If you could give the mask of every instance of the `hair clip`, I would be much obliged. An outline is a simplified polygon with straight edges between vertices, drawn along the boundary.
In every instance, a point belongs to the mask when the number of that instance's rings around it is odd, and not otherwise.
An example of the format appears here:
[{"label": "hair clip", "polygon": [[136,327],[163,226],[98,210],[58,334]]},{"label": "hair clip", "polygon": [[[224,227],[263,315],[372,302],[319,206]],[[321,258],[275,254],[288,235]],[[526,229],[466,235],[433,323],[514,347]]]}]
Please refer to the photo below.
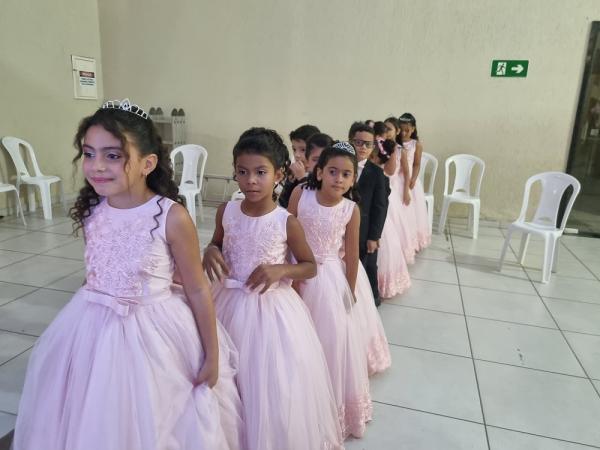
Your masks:
[{"label": "hair clip", "polygon": [[412,123],[414,119],[410,117],[402,117],[402,116],[398,118],[398,121],[401,122],[408,123]]},{"label": "hair clip", "polygon": [[349,153],[355,156],[356,154],[355,150],[353,146],[347,142],[343,141],[340,141],[334,144],[333,144],[332,148],[335,148]]},{"label": "hair clip", "polygon": [[111,100],[104,103],[101,107],[101,109],[118,109],[129,112],[136,115],[141,117],[144,119],[148,119],[148,113],[143,110],[142,108],[135,104],[131,104],[130,99],[126,98],[122,100]]}]

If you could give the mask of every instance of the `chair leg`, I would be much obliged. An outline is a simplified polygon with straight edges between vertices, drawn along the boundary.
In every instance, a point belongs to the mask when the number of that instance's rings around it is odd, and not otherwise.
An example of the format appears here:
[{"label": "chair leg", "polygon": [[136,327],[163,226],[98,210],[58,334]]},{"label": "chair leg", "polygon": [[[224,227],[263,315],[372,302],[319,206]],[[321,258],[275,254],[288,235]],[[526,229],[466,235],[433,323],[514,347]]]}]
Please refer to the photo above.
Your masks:
[{"label": "chair leg", "polygon": [[475,203],[473,204],[472,213],[473,239],[478,239],[479,221],[480,211],[480,207],[479,203]]},{"label": "chair leg", "polygon": [[509,246],[513,231],[513,229],[509,227],[507,231],[507,235],[504,242],[498,266],[498,271],[501,271],[502,269],[503,262],[505,258],[506,253]]},{"label": "chair leg", "polygon": [[450,202],[448,199],[444,198],[443,203],[442,210],[438,227],[438,233],[443,233],[446,223],[448,211],[449,206]]},{"label": "chair leg", "polygon": [[433,217],[434,203],[433,199],[428,199],[426,202],[428,217],[429,233],[431,236],[432,232],[433,222]]},{"label": "chair leg", "polygon": [[467,227],[467,231],[469,232],[473,232],[474,211],[474,205],[472,205],[473,207],[468,209]]},{"label": "chair leg", "polygon": [[555,273],[557,272],[558,260],[559,257],[560,241],[558,238],[555,245],[554,255],[552,263],[552,272]]},{"label": "chair leg", "polygon": [[27,226],[26,219],[25,221],[22,205],[20,201],[19,193],[16,189],[15,192],[15,194],[17,210],[17,217],[19,214],[20,213],[24,226]]},{"label": "chair leg", "polygon": [[524,263],[525,258],[528,245],[530,236],[528,232],[523,232],[522,236],[521,241],[518,260],[520,265],[523,265]]},{"label": "chair leg", "polygon": [[198,196],[198,213],[201,222],[204,222],[204,219],[203,206],[202,198],[199,194]]},{"label": "chair leg", "polygon": [[35,212],[36,210],[35,185],[27,185],[28,199],[28,204],[29,212]]},{"label": "chair leg", "polygon": [[191,217],[194,224],[195,226],[196,224],[196,215],[195,196],[192,194],[186,194],[185,197],[186,203],[186,207]]},{"label": "chair leg", "polygon": [[63,182],[62,179],[59,183],[60,198],[62,205],[64,213],[66,214],[68,213],[65,195],[64,190]]},{"label": "chair leg", "polygon": [[548,283],[551,275],[551,271],[555,255],[555,250],[557,241],[554,236],[546,235],[545,240],[545,245],[544,258],[542,272],[542,283]]},{"label": "chair leg", "polygon": [[49,184],[44,183],[39,185],[40,192],[43,211],[44,219],[47,220],[52,220],[52,211],[51,192]]}]

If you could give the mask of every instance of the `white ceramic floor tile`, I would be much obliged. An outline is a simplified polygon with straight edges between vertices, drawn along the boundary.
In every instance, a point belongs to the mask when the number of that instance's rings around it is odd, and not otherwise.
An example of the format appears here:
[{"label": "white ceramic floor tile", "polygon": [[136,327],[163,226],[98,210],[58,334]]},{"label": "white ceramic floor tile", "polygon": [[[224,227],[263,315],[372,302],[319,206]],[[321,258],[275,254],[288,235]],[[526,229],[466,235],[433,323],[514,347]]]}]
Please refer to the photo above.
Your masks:
[{"label": "white ceramic floor tile", "polygon": [[15,301],[0,307],[0,329],[39,336],[53,319],[61,308],[70,300],[73,294],[66,292],[40,289]]},{"label": "white ceramic floor tile", "polygon": [[61,246],[74,241],[75,238],[68,236],[56,234],[39,232],[30,232],[23,236],[17,237],[0,242],[0,249],[19,251],[27,253],[42,253],[56,247]]},{"label": "white ceramic floor tile", "polygon": [[0,306],[37,289],[36,287],[22,285],[3,282],[0,282]]},{"label": "white ceramic floor tile", "polygon": [[464,316],[434,311],[382,304],[379,309],[386,332],[389,343],[431,350],[463,356],[470,356],[470,352]]},{"label": "white ceramic floor tile", "polygon": [[513,269],[506,267],[503,268],[502,272],[498,272],[495,267],[470,265],[464,264],[457,264],[459,276],[460,284],[464,286],[478,287],[483,288],[504,291],[535,295],[536,292],[523,269]]},{"label": "white ceramic floor tile", "polygon": [[544,298],[544,300],[562,330],[594,334],[600,335],[600,305],[564,300],[548,298]]},{"label": "white ceramic floor tile", "polygon": [[8,362],[0,367],[0,410],[13,414],[17,414],[19,402],[24,382],[27,365],[31,350],[29,350]]},{"label": "white ceramic floor tile", "polygon": [[481,235],[476,239],[472,239],[469,237],[464,237],[452,234],[452,245],[455,251],[458,250],[471,250],[469,251],[483,250],[494,251],[499,256],[504,243],[504,238],[501,236],[491,236]]},{"label": "white ceramic floor tile", "polygon": [[36,338],[3,331],[0,331],[0,365],[21,353],[31,347],[35,342]]},{"label": "white ceramic floor tile", "polygon": [[61,223],[42,228],[41,230],[44,232],[57,233],[55,234],[73,235],[73,222],[70,220]]},{"label": "white ceramic floor tile", "polygon": [[479,361],[476,362],[479,384],[486,421],[490,425],[591,445],[600,445],[600,398],[591,385],[589,380],[580,378]]},{"label": "white ceramic floor tile", "polygon": [[450,249],[446,249],[435,247],[430,246],[417,254],[416,259],[427,259],[443,261],[447,262],[452,263],[453,261],[452,251]]},{"label": "white ceramic floor tile", "polygon": [[374,419],[368,426],[364,437],[359,440],[346,440],[345,445],[346,450],[390,450],[394,449],[427,450],[439,449],[448,450],[488,450],[483,425],[474,423],[381,404],[374,403]]},{"label": "white ceramic floor tile", "polygon": [[494,291],[486,289],[470,287],[461,287],[466,315],[471,316],[513,322],[552,328],[557,328],[555,324],[540,298],[536,295],[521,294],[501,291]]},{"label": "white ceramic floor tile", "polygon": [[481,411],[473,367],[472,359],[420,350],[391,346],[392,366],[384,373],[371,378],[371,390],[373,400],[389,404],[407,407],[478,422],[482,421]]},{"label": "white ceramic floor tile", "polygon": [[82,286],[85,279],[85,269],[82,269],[64,278],[62,278],[44,287],[50,289],[54,289],[72,292],[75,292]]},{"label": "white ceramic floor tile", "polygon": [[13,430],[16,422],[16,415],[0,412],[0,438],[1,438]]},{"label": "white ceramic floor tile", "polygon": [[411,287],[402,294],[387,300],[385,300],[385,304],[392,304],[417,307],[446,312],[463,314],[459,286],[423,280],[413,279]]},{"label": "white ceramic floor tile", "polygon": [[12,251],[4,250],[0,250],[0,268],[5,267],[9,265],[26,259],[31,257],[31,254]]},{"label": "white ceramic floor tile", "polygon": [[566,277],[556,276],[553,275],[548,283],[543,284],[534,279],[536,288],[543,297],[548,297],[582,301],[600,304],[600,281],[594,280],[579,279]]},{"label": "white ceramic floor tile", "polygon": [[[500,253],[499,251],[485,248],[481,249],[468,249],[454,248],[454,255],[456,262],[461,264],[482,265],[488,266],[493,268],[497,268],[499,263]],[[511,251],[508,250],[504,260],[503,267],[510,268],[519,268],[516,258]]]},{"label": "white ceramic floor tile", "polygon": [[23,229],[10,228],[6,227],[0,227],[0,242],[3,242],[9,239],[13,239],[19,236],[24,236],[27,232],[27,231]]},{"label": "white ceramic floor tile", "polygon": [[421,259],[417,259],[414,265],[409,266],[409,271],[411,278],[425,280],[442,282],[456,284],[458,284],[455,266],[452,262],[448,262],[435,260]]},{"label": "white ceramic floor tile", "polygon": [[469,331],[474,358],[555,372],[584,377],[584,373],[568,345],[559,330],[555,330],[503,322],[497,322],[484,319],[468,318]]},{"label": "white ceramic floor tile", "polygon": [[0,269],[0,281],[4,281],[41,287],[51,283],[72,273],[83,267],[83,262],[75,260],[38,255],[31,258]]},{"label": "white ceramic floor tile", "polygon": [[85,245],[82,239],[78,239],[73,242],[61,246],[48,251],[43,254],[45,255],[59,257],[75,259],[82,260],[84,259],[84,253]]},{"label": "white ceramic floor tile", "polygon": [[490,450],[586,450],[596,448],[584,445],[576,444],[560,440],[551,439],[518,432],[501,429],[493,427],[488,427],[488,435],[490,443]]},{"label": "white ceramic floor tile", "polygon": [[600,379],[600,336],[596,336],[576,333],[565,332],[566,337],[573,350],[581,362],[587,373],[591,378]]}]

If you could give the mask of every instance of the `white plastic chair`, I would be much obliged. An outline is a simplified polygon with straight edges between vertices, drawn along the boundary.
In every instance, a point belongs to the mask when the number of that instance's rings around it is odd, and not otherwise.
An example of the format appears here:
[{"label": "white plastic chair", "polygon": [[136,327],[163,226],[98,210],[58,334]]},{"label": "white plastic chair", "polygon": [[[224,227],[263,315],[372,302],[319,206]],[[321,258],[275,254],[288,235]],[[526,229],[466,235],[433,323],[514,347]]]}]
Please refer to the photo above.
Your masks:
[{"label": "white plastic chair", "polygon": [[[50,185],[59,182],[60,195],[63,208],[66,211],[65,199],[63,185],[61,178],[57,176],[45,175],[41,172],[32,146],[27,142],[21,139],[14,137],[7,136],[2,138],[2,143],[9,153],[17,171],[16,182],[16,189],[19,190],[22,183],[28,185],[28,193],[29,211],[34,212],[36,209],[34,186],[39,187],[43,211],[44,219],[48,220],[52,220],[52,203]],[[25,147],[36,176],[31,176],[21,155],[20,146]]]},{"label": "white plastic chair", "polygon": [[24,226],[26,226],[27,225],[25,220],[21,202],[20,199],[19,192],[16,187],[16,186],[12,184],[4,183],[0,180],[0,193],[14,191],[16,200],[17,210],[17,216],[20,212]]},{"label": "white plastic chair", "polygon": [[239,189],[233,193],[231,197],[231,201],[241,200],[245,199],[245,195]]},{"label": "white plastic chair", "polygon": [[205,167],[208,155],[207,151],[203,146],[192,144],[187,144],[174,148],[170,154],[171,163],[175,168],[175,159],[178,154],[181,154],[183,161],[183,167],[179,189],[179,194],[185,197],[186,207],[196,225],[196,197],[198,197],[198,201],[200,220],[204,221],[202,198],[199,194],[201,193]]},{"label": "white plastic chair", "polygon": [[[545,248],[542,272],[542,283],[548,283],[552,272],[556,272],[558,253],[558,240],[562,235],[573,204],[580,190],[580,182],[572,176],[561,172],[544,172],[530,177],[525,185],[522,207],[518,219],[508,226],[507,234],[500,258],[498,270],[501,270],[505,255],[513,232],[518,231],[522,232],[522,236],[518,260],[523,265],[531,233],[544,237]],[[528,208],[531,186],[540,180],[542,190],[537,208],[533,218],[530,222],[525,221]],[[565,191],[570,186],[574,189],[568,202],[559,227],[557,228],[557,218],[562,197]]]},{"label": "white plastic chair", "polygon": [[[419,177],[423,186],[428,215],[429,231],[431,234],[433,225],[434,201],[433,189],[438,166],[438,161],[436,157],[429,153],[423,151],[421,158],[421,169],[419,175]],[[425,176],[430,164],[431,166],[431,172],[428,184],[425,187]]]},{"label": "white plastic chair", "polygon": [[[473,155],[465,154],[458,154],[450,157],[445,161],[445,177],[443,203],[438,232],[441,233],[444,229],[446,222],[449,207],[451,203],[461,203],[473,206],[469,213],[468,227],[472,227],[473,239],[477,239],[478,235],[480,207],[480,192],[482,180],[485,169],[485,162],[481,159]],[[448,187],[451,163],[455,165],[455,173],[454,184],[451,192],[449,194]],[[471,194],[471,178],[475,167],[479,168],[475,184],[475,191]]]}]

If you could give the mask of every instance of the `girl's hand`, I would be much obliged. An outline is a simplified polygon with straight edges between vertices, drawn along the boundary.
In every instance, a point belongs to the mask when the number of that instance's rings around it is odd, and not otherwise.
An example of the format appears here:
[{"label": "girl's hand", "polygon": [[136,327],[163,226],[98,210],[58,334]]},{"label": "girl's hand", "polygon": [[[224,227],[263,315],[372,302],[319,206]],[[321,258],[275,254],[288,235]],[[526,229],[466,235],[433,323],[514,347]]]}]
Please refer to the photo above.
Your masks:
[{"label": "girl's hand", "polygon": [[299,161],[296,161],[291,164],[289,168],[290,172],[294,177],[297,180],[299,180],[305,176],[306,170],[306,169],[303,163]]},{"label": "girl's hand", "polygon": [[410,191],[408,190],[407,189],[404,193],[403,199],[403,203],[408,206],[410,204],[411,200]]},{"label": "girl's hand", "polygon": [[224,278],[229,275],[229,269],[219,248],[215,245],[209,245],[205,251],[203,261],[203,266],[211,282],[218,280],[222,282]]},{"label": "girl's hand", "polygon": [[411,180],[409,186],[410,189],[412,190],[414,187],[416,182],[416,178],[415,180]]},{"label": "girl's hand", "polygon": [[268,290],[270,286],[277,282],[285,275],[285,271],[281,265],[275,265],[261,264],[254,270],[246,282],[246,285],[253,291],[261,285],[264,285],[259,294],[263,294]]},{"label": "girl's hand", "polygon": [[196,385],[200,385],[205,382],[210,388],[214,387],[217,382],[218,378],[218,360],[213,360],[205,359],[205,360],[196,378]]}]

